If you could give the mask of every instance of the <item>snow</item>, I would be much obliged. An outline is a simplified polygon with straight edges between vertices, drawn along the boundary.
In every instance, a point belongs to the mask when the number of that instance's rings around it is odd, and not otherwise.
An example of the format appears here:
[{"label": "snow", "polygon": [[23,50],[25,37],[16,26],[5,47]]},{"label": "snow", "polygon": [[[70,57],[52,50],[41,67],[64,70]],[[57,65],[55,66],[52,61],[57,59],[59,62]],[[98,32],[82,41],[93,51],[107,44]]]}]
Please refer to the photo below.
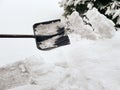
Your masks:
[{"label": "snow", "polygon": [[[40,90],[40,86],[36,85],[26,85],[28,86],[23,86],[16,89],[18,90]],[[14,90],[16,90],[15,88]]]},{"label": "snow", "polygon": [[35,30],[36,35],[50,35],[57,34],[57,29],[62,25],[58,25],[60,24],[59,21],[58,22],[54,22],[49,24],[41,24],[36,27]]},{"label": "snow", "polygon": [[[112,19],[114,19],[117,18],[117,21],[116,24],[120,24],[120,9],[119,10],[116,10],[115,14],[114,14]],[[117,17],[118,17],[118,18]]]},{"label": "snow", "polygon": [[114,19],[118,19],[116,21],[116,24],[119,24],[120,22],[119,18],[120,20],[120,8],[119,10],[120,2],[119,1],[115,1],[111,3],[107,6],[106,10],[105,15],[112,16],[113,21]]},{"label": "snow", "polygon": [[[119,43],[120,36],[120,32],[118,31],[115,36],[111,39],[101,40],[94,40],[96,41],[84,39],[78,40],[81,42],[75,42],[69,46],[62,47],[49,52],[46,52],[46,57],[40,56],[43,58],[37,59],[35,57],[29,58],[26,59],[28,60],[23,60],[25,66],[28,72],[29,72],[30,78],[27,84],[10,89],[9,90],[57,90],[115,90],[113,89],[118,90],[120,89],[119,83],[120,75],[120,65],[119,67],[120,61],[119,62],[120,55],[119,57],[120,49],[120,41]],[[73,34],[74,38],[74,40],[76,40],[77,36]],[[50,53],[50,52],[52,52],[54,53]],[[47,59],[49,58],[50,60]]]},{"label": "snow", "polygon": [[[65,9],[67,5],[68,6],[74,5],[75,6],[79,4],[85,4],[86,1],[89,1],[87,0],[63,0],[60,2],[61,6],[65,6]],[[92,3],[89,3],[89,6],[91,4],[92,6]]]},{"label": "snow", "polygon": [[56,45],[55,47],[55,42],[59,37],[60,36],[56,36],[54,37],[49,39],[41,42],[42,43],[38,46],[43,49],[50,48],[50,47],[53,48],[58,46]]},{"label": "snow", "polygon": [[[120,75],[120,65],[119,67],[120,61],[119,62],[120,56],[119,57],[120,49],[120,41],[119,43],[120,37],[120,31],[114,32],[114,36],[110,38],[98,39],[92,40],[88,38],[84,38],[80,35],[74,31],[71,33],[69,33],[69,37],[71,41],[71,44],[67,46],[62,47],[49,51],[43,52],[43,53],[38,59],[35,57],[31,57],[21,61],[16,64],[10,64],[12,65],[7,67],[9,68],[13,68],[12,67],[16,66],[15,72],[14,74],[14,69],[12,75],[12,76],[16,75],[16,72],[21,72],[21,74],[18,73],[17,76],[20,78],[15,78],[14,82],[5,84],[5,86],[0,88],[5,88],[6,86],[6,90],[57,90],[115,90],[113,89],[118,90],[120,89],[119,83]],[[81,18],[80,20],[78,17],[78,22],[81,22],[81,26],[82,28],[82,25],[84,30],[84,25]],[[27,77],[23,79],[26,81],[19,81],[24,77],[21,77],[22,74],[24,76],[27,75]],[[6,82],[10,82],[10,79],[6,80],[2,79],[1,81],[5,83]],[[77,12],[74,12],[74,19],[77,15]],[[8,76],[4,76],[3,77],[2,73],[1,72],[1,76],[4,78]],[[7,75],[9,76],[8,70],[7,72],[6,70]],[[16,80],[18,84],[13,84],[15,83]],[[77,19],[75,19],[76,21],[77,23]],[[89,33],[85,33],[86,35]]]},{"label": "snow", "polygon": [[63,5],[68,6],[69,6],[75,3],[73,3],[73,0],[72,0],[63,0],[60,2],[61,6],[65,6]]},{"label": "snow", "polygon": [[[96,8],[92,8],[94,9],[88,11],[86,16],[90,19],[89,20],[93,27],[95,31],[95,33],[100,34],[100,38],[111,38],[114,34],[115,30],[114,25],[115,25],[111,20],[107,19],[104,15],[100,14]],[[93,16],[94,14],[94,18]]]},{"label": "snow", "polygon": [[[101,14],[94,8],[90,10],[85,14],[88,19],[84,18],[81,18],[77,12],[76,11],[72,13],[73,14],[69,16],[67,20],[66,19],[62,20],[62,23],[65,24],[66,32],[67,32],[70,39],[71,44],[69,45],[54,49],[54,50],[37,53],[37,55],[10,64],[0,68],[0,89],[3,90],[120,90],[120,54],[119,56],[120,50],[120,30],[116,31],[115,32],[114,23]],[[91,24],[92,25],[86,24],[85,25],[85,20],[87,21],[86,22]]]},{"label": "snow", "polygon": [[76,11],[74,11],[69,17],[68,15],[68,20],[67,18],[66,22],[63,22],[66,24],[66,28],[69,29],[71,30],[67,32],[73,32],[79,35],[84,38],[93,39],[93,40],[95,39],[99,39],[110,38],[114,36],[115,30],[114,26],[115,24],[110,20],[103,15],[99,13],[97,9],[96,8],[92,8],[94,9],[88,10],[88,11],[83,18],[81,17],[80,16],[78,12]]}]

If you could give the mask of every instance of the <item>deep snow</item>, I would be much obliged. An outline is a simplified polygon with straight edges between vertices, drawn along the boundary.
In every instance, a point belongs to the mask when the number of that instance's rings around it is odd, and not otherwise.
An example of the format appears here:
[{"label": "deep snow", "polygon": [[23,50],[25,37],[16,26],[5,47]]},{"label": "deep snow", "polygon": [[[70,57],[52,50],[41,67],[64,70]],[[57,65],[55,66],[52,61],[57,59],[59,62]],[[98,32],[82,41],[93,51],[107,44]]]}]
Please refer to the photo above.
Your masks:
[{"label": "deep snow", "polygon": [[[119,52],[120,54],[120,41],[119,43],[120,37],[120,31],[117,31],[112,38],[106,39],[100,39],[94,40],[83,38],[81,38],[79,34],[73,33],[69,34],[70,39],[71,41],[71,45],[55,49],[51,51],[43,52],[42,57],[41,55],[38,59],[35,57],[31,57],[21,61],[14,64],[9,65],[3,69],[1,69],[6,71],[3,73],[7,73],[5,77],[2,72],[0,75],[2,76],[2,80],[0,80],[4,83],[2,85],[4,86],[0,88],[13,88],[8,90],[60,90],[119,90],[120,88],[119,82],[120,76],[120,60],[119,62],[120,57]],[[13,77],[12,83],[10,83],[12,78],[10,79],[4,79],[9,76]],[[9,72],[4,69],[9,68]],[[16,79],[15,75],[16,76],[18,77]],[[12,74],[10,74],[11,72],[12,70]]]},{"label": "deep snow", "polygon": [[[12,90],[60,90],[119,90],[120,88],[119,82],[120,80],[120,60],[119,62],[120,57],[119,52],[120,54],[120,43],[119,41],[120,37],[120,33],[119,31],[115,33],[117,34],[111,39],[101,40],[92,41],[94,40],[81,39],[80,42],[77,42],[69,46],[62,47],[52,51],[48,52],[46,52],[46,57],[42,57],[41,59],[35,59],[35,57],[29,58],[27,60],[23,61],[23,66],[24,66],[21,70],[22,72],[22,69],[24,74],[24,71],[30,72],[29,73],[30,79],[29,77],[28,83],[23,86],[17,87],[9,90]],[[74,40],[76,40],[75,37]]]},{"label": "deep snow", "polygon": [[[42,52],[41,52],[34,56],[5,66],[0,68],[0,89],[3,90],[120,90],[120,54],[119,56],[120,50],[120,30],[116,31],[115,32],[114,23],[110,21],[104,16],[99,13],[96,9],[93,9],[89,11],[91,12],[86,13],[86,16],[90,19],[86,21],[92,24],[92,28],[88,25],[86,25],[81,17],[79,17],[77,12],[74,12],[70,17],[69,15],[68,20],[66,20],[62,19],[62,23],[65,24],[66,29],[70,39],[71,43],[70,45],[61,47],[50,51]],[[94,15],[93,19],[91,16]],[[98,23],[99,20],[103,20],[99,22]],[[103,23],[103,28],[102,26]],[[110,30],[105,30],[108,29]]]}]

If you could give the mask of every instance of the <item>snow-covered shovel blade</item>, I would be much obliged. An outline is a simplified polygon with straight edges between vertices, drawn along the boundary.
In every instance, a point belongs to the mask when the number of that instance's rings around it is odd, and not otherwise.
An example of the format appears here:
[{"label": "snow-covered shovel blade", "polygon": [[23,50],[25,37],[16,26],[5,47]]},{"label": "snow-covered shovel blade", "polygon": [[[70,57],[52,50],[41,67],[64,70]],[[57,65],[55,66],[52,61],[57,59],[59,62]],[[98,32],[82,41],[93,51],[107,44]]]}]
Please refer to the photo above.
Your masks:
[{"label": "snow-covered shovel blade", "polygon": [[60,19],[56,19],[58,20],[54,20],[38,23],[37,23],[33,25],[34,33],[35,36],[39,35],[43,37],[40,37],[42,38],[36,37],[36,42],[38,49],[43,50],[48,50],[62,46],[70,44],[69,37],[66,35],[65,30],[63,25],[61,24]]}]

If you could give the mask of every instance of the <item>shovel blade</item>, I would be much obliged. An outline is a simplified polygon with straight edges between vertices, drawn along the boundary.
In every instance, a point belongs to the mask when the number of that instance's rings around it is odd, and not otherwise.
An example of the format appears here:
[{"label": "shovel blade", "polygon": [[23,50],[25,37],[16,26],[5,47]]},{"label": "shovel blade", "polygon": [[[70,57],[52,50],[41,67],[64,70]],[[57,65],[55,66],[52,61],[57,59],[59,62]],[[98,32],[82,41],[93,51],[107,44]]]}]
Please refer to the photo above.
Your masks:
[{"label": "shovel blade", "polygon": [[35,36],[39,36],[41,37],[36,37],[36,40],[37,48],[41,50],[49,50],[62,46],[70,44],[69,38],[66,33],[63,25],[61,24],[60,19],[56,19],[58,20],[54,20],[38,23],[37,23],[33,25],[34,34]]}]

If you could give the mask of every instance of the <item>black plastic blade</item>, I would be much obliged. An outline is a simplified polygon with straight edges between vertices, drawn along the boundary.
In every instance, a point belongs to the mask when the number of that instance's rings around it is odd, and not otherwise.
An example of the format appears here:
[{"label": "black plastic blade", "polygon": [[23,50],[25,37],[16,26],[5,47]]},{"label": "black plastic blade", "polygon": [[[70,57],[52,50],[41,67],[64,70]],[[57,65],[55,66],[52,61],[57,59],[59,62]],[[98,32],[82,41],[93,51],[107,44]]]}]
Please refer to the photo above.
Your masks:
[{"label": "black plastic blade", "polygon": [[34,25],[33,27],[35,36],[39,35],[41,37],[36,37],[36,42],[38,49],[43,50],[51,50],[51,49],[66,45],[70,44],[69,38],[66,33],[63,25],[61,25],[60,19],[56,19],[58,20],[53,20],[45,22],[38,23],[34,24]]}]

